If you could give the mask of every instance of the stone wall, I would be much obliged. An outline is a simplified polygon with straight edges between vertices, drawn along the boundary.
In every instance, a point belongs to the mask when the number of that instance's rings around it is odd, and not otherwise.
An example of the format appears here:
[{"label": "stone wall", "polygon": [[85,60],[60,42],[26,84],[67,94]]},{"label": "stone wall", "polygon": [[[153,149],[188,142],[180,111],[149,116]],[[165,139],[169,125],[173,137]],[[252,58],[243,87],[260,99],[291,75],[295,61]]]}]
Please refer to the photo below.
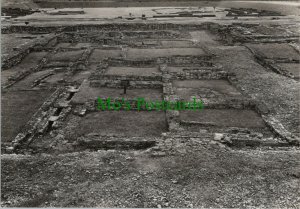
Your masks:
[{"label": "stone wall", "polygon": [[16,49],[13,54],[4,55],[1,57],[2,61],[2,67],[1,65],[2,70],[5,70],[14,66],[21,62],[23,58],[33,51],[35,47],[39,48],[40,47],[45,46],[51,42],[55,44],[56,42],[56,36],[52,34],[48,34],[50,35],[45,35],[44,38],[38,39],[36,41],[29,44],[21,45],[21,47]]}]

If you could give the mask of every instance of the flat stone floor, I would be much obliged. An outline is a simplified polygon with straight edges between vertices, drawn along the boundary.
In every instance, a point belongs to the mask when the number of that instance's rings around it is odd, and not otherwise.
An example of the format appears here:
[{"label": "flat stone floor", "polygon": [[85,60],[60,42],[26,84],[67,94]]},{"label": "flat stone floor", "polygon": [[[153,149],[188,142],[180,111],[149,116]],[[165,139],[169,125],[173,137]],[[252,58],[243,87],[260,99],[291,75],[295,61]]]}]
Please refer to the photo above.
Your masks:
[{"label": "flat stone floor", "polygon": [[79,92],[72,98],[72,102],[75,104],[82,104],[88,101],[95,100],[99,98],[124,98],[125,100],[136,99],[141,97],[145,99],[145,100],[154,101],[161,101],[162,99],[162,89],[127,89],[126,95],[123,94],[124,90],[121,88],[116,88],[96,87],[92,87],[90,86],[88,81],[85,81],[81,86]]},{"label": "flat stone floor", "polygon": [[133,48],[129,49],[126,55],[127,58],[132,59],[144,59],[148,58],[148,59],[160,57],[164,57],[179,56],[198,56],[205,55],[205,52],[200,48],[186,48],[158,49],[136,49]]},{"label": "flat stone floor", "polygon": [[170,48],[181,47],[183,48],[190,47],[194,46],[194,42],[186,40],[162,40],[161,42],[161,46],[164,48]]},{"label": "flat stone floor", "polygon": [[183,80],[181,81],[174,81],[173,84],[175,93],[181,98],[179,99],[185,99],[183,100],[188,101],[192,100],[193,96],[197,96],[201,98],[214,97],[224,97],[222,98],[231,97],[235,97],[242,96],[240,92],[229,83],[228,81],[224,80]]},{"label": "flat stone floor", "polygon": [[161,74],[161,73],[157,67],[149,68],[130,67],[109,67],[106,72],[105,75],[114,75],[119,76],[117,75],[142,76],[152,76]]},{"label": "flat stone floor", "polygon": [[49,60],[55,62],[73,62],[79,59],[82,54],[85,51],[81,50],[78,50],[74,51],[60,51],[56,53],[51,56],[50,56]]},{"label": "flat stone floor", "polygon": [[89,61],[92,62],[98,62],[106,58],[119,58],[123,57],[123,54],[121,50],[109,50],[95,49],[91,55]]},{"label": "flat stone floor", "polygon": [[191,36],[192,36],[192,40],[197,43],[197,42],[199,43],[203,43],[203,42],[207,44],[207,45],[209,44],[210,46],[214,45],[218,45],[217,38],[210,33],[210,32],[204,30],[202,31],[196,31],[190,32]]},{"label": "flat stone floor", "polygon": [[203,109],[205,110],[197,111],[181,111],[180,114],[180,118],[182,121],[191,122],[199,122],[204,124],[205,125],[206,124],[217,127],[231,127],[250,128],[248,129],[255,128],[261,128],[265,127],[265,125],[263,121],[260,117],[255,111],[251,110],[247,110],[225,109]]},{"label": "flat stone floor", "polygon": [[162,112],[153,111],[151,112],[145,111],[141,112],[135,111],[100,111],[95,113],[91,113],[87,115],[80,121],[79,126],[74,129],[74,130],[79,136],[92,133],[100,133],[106,135],[113,134],[130,137],[145,136],[149,137],[154,136],[160,136],[162,133],[167,131],[166,121],[165,114]]}]

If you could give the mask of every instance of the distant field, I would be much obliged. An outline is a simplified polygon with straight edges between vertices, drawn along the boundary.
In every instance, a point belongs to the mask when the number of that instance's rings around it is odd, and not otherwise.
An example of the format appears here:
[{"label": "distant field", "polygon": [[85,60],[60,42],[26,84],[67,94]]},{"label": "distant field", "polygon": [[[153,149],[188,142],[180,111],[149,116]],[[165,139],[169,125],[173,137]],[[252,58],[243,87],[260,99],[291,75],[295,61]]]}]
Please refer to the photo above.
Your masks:
[{"label": "distant field", "polygon": [[277,11],[283,14],[291,14],[298,15],[299,13],[300,4],[298,0],[290,1],[271,0],[261,1],[256,1],[246,0],[242,1],[234,0],[229,1],[209,0],[98,0],[80,1],[68,0],[64,1],[60,0],[2,0],[2,7],[20,8],[24,9],[47,8],[84,8],[107,7],[173,7],[171,6],[182,7],[190,6],[195,7],[203,7],[212,6],[216,7],[251,8]]},{"label": "distant field", "polygon": [[40,7],[35,3],[32,1],[34,0],[1,0],[1,7],[12,8],[30,9],[34,9]]}]

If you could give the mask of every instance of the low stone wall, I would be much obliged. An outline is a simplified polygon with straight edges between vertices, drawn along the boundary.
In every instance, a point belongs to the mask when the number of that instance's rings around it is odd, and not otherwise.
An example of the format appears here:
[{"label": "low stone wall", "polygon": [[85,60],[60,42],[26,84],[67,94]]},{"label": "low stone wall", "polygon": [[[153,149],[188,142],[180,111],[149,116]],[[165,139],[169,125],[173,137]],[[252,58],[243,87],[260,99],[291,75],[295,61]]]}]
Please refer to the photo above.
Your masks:
[{"label": "low stone wall", "polygon": [[[13,33],[49,33],[58,32],[56,33],[65,32],[78,32],[82,31],[85,33],[93,32],[98,31],[96,32],[113,31],[153,31],[149,33],[165,36],[172,36],[176,34],[164,31],[166,30],[177,30],[181,31],[192,30],[205,30],[209,29],[211,23],[207,22],[200,25],[186,25],[182,24],[162,23],[133,23],[135,24],[129,23],[101,24],[93,24],[65,26],[42,26],[20,25],[16,25],[6,26],[2,27],[2,34]],[[147,34],[143,34],[143,32],[128,32],[124,34],[127,34],[128,36],[132,36],[136,35],[142,37]]]},{"label": "low stone wall", "polygon": [[[130,84],[128,88],[128,89],[135,88],[145,88],[154,89],[158,89],[162,88],[162,83],[161,81],[151,80],[147,81],[135,80],[130,80],[129,82]],[[122,84],[121,86],[121,81],[123,80],[107,80],[101,79],[103,80],[91,80],[90,85],[92,87],[102,87],[119,88],[123,88]]]},{"label": "low stone wall", "polygon": [[39,48],[40,47],[45,46],[51,42],[54,43],[56,43],[56,36],[52,34],[48,34],[50,35],[45,35],[45,37],[40,39],[37,39],[36,41],[29,44],[21,45],[21,47],[15,50],[13,54],[8,55],[4,56],[1,57],[2,61],[2,65],[1,66],[2,70],[5,70],[14,66],[21,62],[23,58],[33,51],[35,47]]}]

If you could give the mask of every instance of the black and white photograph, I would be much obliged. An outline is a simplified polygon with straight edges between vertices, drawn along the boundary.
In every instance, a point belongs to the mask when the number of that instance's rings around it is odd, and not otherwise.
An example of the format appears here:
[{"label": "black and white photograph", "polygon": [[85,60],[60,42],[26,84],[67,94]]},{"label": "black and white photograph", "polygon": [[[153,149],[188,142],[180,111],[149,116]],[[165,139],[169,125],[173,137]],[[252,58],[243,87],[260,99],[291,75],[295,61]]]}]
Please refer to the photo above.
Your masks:
[{"label": "black and white photograph", "polygon": [[222,0],[1,0],[1,208],[8,208],[283,208],[300,209],[300,1]]}]

